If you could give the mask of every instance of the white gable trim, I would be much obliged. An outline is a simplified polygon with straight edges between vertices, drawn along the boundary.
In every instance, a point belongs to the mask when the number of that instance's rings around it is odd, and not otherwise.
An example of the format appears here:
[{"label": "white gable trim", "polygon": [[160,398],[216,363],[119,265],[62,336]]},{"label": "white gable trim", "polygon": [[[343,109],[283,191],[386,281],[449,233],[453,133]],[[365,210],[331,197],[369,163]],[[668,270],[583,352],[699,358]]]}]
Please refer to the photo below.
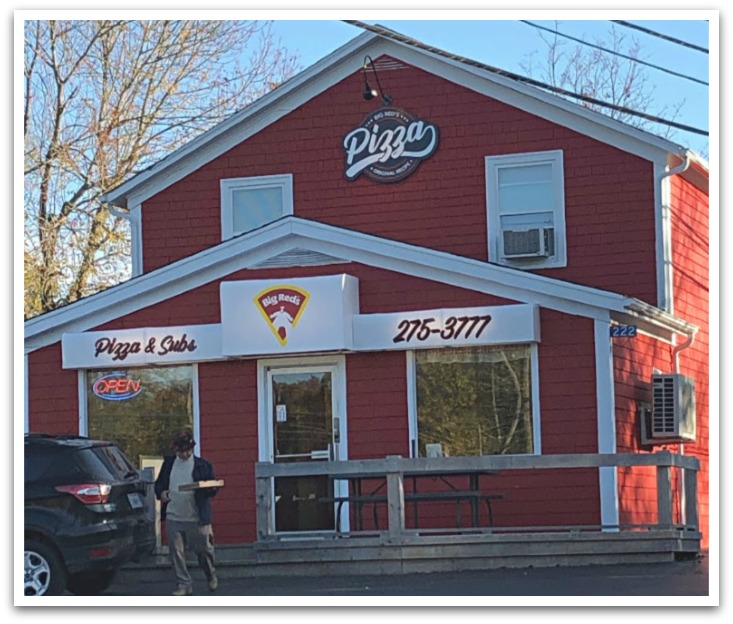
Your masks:
[{"label": "white gable trim", "polygon": [[25,353],[59,341],[64,332],[81,332],[184,293],[243,269],[252,268],[268,259],[295,249],[305,249],[354,262],[437,282],[599,320],[608,319],[608,314],[635,315],[647,322],[650,328],[658,326],[667,331],[687,332],[692,326],[639,301],[616,294],[447,253],[292,217],[286,217],[256,231],[240,236],[67,306],[27,321],[25,325]]},{"label": "white gable trim", "polygon": [[108,193],[104,199],[116,205],[125,206],[130,202],[141,203],[270,125],[361,68],[364,55],[368,54],[374,58],[386,54],[469,89],[495,99],[656,163],[666,163],[670,153],[682,156],[686,149],[671,142],[614,120],[536,88],[479,68],[370,33],[366,33],[356,38],[233,116],[191,141],[150,168]]}]

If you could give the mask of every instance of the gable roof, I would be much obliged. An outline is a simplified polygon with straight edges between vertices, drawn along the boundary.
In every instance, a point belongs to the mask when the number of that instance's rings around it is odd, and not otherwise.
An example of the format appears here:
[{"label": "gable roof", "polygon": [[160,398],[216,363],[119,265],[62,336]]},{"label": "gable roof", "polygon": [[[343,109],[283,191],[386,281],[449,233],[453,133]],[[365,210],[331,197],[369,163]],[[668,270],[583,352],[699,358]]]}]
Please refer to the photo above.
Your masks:
[{"label": "gable roof", "polygon": [[698,182],[707,176],[707,165],[696,155],[679,145],[568,101],[538,88],[513,79],[478,63],[467,63],[436,50],[411,44],[408,38],[397,39],[371,32],[360,35],[218,125],[205,132],[144,171],[107,193],[103,200],[121,207],[134,207],[247,139],[337,83],[361,69],[366,56],[376,59],[383,55],[397,59],[462,86],[661,165],[671,167],[690,160],[693,165],[686,174]]},{"label": "gable roof", "polygon": [[606,321],[613,319],[619,322],[636,324],[639,329],[670,342],[675,333],[693,334],[696,327],[637,299],[448,253],[379,237],[292,216],[287,216],[259,229],[242,235],[64,307],[25,321],[25,352],[30,352],[59,341],[63,333],[84,331],[176,296],[241,270],[267,266],[294,266],[304,257],[319,264],[353,262],[526,303],[530,303],[569,314]]}]

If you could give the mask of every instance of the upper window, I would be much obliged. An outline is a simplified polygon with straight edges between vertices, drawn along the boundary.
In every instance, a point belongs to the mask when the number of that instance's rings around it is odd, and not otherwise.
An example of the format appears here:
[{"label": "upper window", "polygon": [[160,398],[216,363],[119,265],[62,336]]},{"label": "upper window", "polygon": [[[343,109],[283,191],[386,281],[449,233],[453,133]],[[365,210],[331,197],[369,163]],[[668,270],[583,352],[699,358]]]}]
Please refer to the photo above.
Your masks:
[{"label": "upper window", "polygon": [[287,215],[293,215],[292,174],[227,179],[221,180],[222,230],[222,239],[226,240],[236,235],[251,231]]},{"label": "upper window", "polygon": [[536,353],[531,345],[500,345],[487,347],[426,350],[417,350],[414,354],[415,422],[413,426],[413,455],[418,457],[511,454],[533,454],[539,452],[538,410],[535,403],[536,385],[534,360]]},{"label": "upper window", "polygon": [[554,151],[486,157],[486,173],[489,256],[490,261],[521,268],[561,267],[566,265],[565,221],[564,208],[564,180],[562,151]]}]

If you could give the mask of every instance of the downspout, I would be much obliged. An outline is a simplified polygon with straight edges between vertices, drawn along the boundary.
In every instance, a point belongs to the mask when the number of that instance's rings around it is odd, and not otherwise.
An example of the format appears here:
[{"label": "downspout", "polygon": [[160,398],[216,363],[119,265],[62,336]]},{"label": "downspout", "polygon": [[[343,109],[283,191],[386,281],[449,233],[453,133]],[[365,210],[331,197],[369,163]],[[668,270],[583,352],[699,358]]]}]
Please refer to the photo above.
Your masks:
[{"label": "downspout", "polygon": [[679,356],[680,352],[690,347],[693,343],[696,335],[697,329],[688,334],[686,341],[682,344],[674,347],[673,352],[673,372],[678,374],[679,370]]},{"label": "downspout", "polygon": [[[671,225],[669,215],[671,200],[670,193],[665,192],[665,186],[664,181],[670,177],[682,173],[688,169],[691,163],[690,153],[686,151],[683,156],[683,161],[679,166],[665,171],[659,175],[657,181],[659,185],[660,199],[660,221],[662,245],[662,255],[661,259],[663,275],[662,284],[663,299],[658,302],[658,307],[672,314],[674,313],[673,288],[673,277],[671,273],[672,262],[671,251]],[[668,281],[666,278],[668,267],[670,272]]]},{"label": "downspout", "polygon": [[[663,172],[658,178],[661,201],[661,219],[663,254],[661,260],[663,264],[663,301],[659,302],[661,308],[674,315],[673,279],[671,223],[669,215],[671,208],[671,192],[666,192],[665,180],[670,177],[682,173],[688,169],[691,163],[689,152],[685,150],[682,163],[676,167]],[[679,368],[679,353],[692,345],[695,336],[695,332],[688,334],[687,340],[683,344],[675,346],[673,350],[673,372],[677,373]],[[686,521],[685,514],[684,473],[681,473],[679,483],[680,515],[683,525]],[[684,455],[684,444],[679,443],[679,455]]]},{"label": "downspout", "polygon": [[[669,193],[665,193],[664,181],[671,176],[682,173],[688,169],[691,163],[691,159],[688,150],[683,155],[684,160],[680,165],[661,174],[658,179],[660,187],[662,218],[662,236],[666,243],[664,248],[669,250],[669,254],[665,254],[662,260],[665,266],[672,266],[671,249],[671,230],[665,226],[670,223],[667,214],[670,210],[671,198]],[[695,336],[695,332],[689,334],[687,340],[682,345],[676,346],[673,351],[673,359],[674,373],[678,372],[678,353],[692,345]],[[665,305],[662,309],[674,315],[674,304],[672,290],[672,276],[670,273],[670,284],[669,291],[665,292]]]},{"label": "downspout", "polygon": [[[697,329],[688,334],[687,338],[683,344],[675,346],[673,350],[673,373],[679,373],[679,356],[680,352],[688,348],[693,344]],[[685,474],[682,470],[680,474],[679,486],[680,516],[682,523],[686,524],[687,520],[685,510],[686,510],[685,491]],[[685,454],[685,447],[684,443],[680,442],[679,447],[680,456]]]},{"label": "downspout", "polygon": [[131,248],[131,275],[134,277],[142,273],[142,264],[139,255],[138,243],[140,223],[140,217],[139,213],[131,210],[122,211],[117,207],[108,202],[107,207],[111,214],[116,217],[128,220],[130,224]]}]

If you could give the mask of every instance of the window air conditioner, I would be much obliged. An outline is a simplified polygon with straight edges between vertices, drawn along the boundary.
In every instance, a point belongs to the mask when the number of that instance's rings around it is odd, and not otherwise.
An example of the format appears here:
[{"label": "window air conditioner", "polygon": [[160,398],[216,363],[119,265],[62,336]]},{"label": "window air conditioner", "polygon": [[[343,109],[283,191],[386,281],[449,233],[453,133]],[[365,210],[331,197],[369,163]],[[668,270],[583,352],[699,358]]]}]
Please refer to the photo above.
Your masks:
[{"label": "window air conditioner", "polygon": [[650,412],[647,418],[647,423],[642,422],[643,430],[643,437],[647,438],[646,443],[656,443],[694,441],[696,437],[696,413],[694,380],[681,374],[672,373],[668,374],[653,374],[652,379],[652,403]]},{"label": "window air conditioner", "polygon": [[526,258],[549,257],[551,253],[554,232],[552,228],[534,228],[526,230],[502,230],[503,246],[503,251],[502,256],[507,259]]}]

